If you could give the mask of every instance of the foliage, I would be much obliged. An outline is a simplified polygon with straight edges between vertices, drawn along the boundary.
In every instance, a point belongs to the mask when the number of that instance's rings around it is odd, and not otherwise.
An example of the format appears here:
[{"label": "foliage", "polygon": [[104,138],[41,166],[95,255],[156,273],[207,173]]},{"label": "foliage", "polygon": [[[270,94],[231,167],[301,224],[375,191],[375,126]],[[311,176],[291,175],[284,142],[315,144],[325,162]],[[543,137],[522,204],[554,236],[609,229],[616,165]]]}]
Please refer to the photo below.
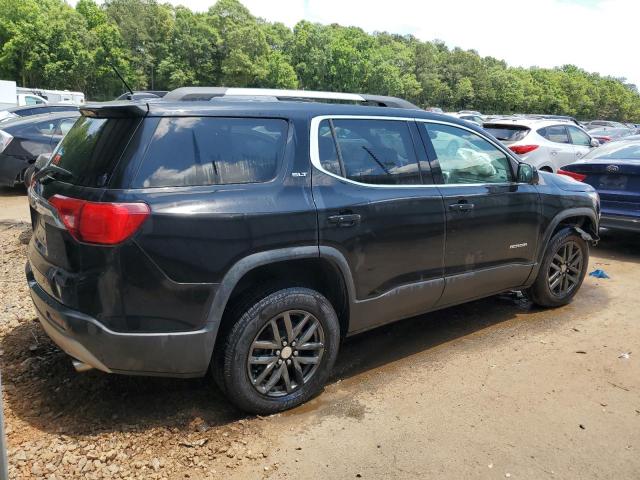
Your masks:
[{"label": "foliage", "polygon": [[618,79],[587,72],[571,64],[552,69],[510,67],[498,59],[480,56],[474,50],[450,49],[441,41],[423,42],[413,37],[381,33],[368,34],[359,28],[300,21],[293,29],[255,17],[237,0],[220,0],[205,13],[196,13],[185,7],[175,7],[157,0],[79,0],[74,9],[63,0],[0,0],[0,78],[12,79],[25,86],[82,90],[92,99],[112,99],[125,89],[111,67],[116,67],[134,89],[169,89],[190,85],[209,85],[308,89],[372,93],[400,96],[424,107],[438,106],[446,110],[473,109],[489,113],[507,113],[522,112],[572,115],[582,119],[603,118],[640,122],[640,96],[635,86]]}]

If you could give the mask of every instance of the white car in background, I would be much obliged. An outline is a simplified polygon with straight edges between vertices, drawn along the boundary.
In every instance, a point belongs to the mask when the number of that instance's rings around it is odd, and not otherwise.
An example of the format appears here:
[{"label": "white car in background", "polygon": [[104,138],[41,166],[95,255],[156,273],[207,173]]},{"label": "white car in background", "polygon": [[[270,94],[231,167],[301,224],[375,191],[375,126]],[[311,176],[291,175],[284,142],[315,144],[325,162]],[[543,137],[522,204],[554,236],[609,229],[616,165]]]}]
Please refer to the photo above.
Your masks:
[{"label": "white car in background", "polygon": [[528,163],[543,171],[555,172],[559,169],[580,159],[599,144],[598,140],[593,138],[583,129],[571,122],[545,119],[509,118],[495,119],[483,124],[483,128]]},{"label": "white car in background", "polygon": [[451,116],[472,122],[480,126],[483,126],[483,118],[479,112],[469,111],[462,111],[458,112],[447,112],[444,114]]}]

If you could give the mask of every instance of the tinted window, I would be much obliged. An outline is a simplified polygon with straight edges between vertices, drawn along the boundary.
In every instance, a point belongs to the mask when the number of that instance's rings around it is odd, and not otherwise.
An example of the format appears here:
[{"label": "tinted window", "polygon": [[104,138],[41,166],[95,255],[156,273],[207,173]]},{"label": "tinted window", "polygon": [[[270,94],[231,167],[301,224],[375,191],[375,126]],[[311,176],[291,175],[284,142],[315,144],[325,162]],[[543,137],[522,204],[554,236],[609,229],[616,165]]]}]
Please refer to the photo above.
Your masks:
[{"label": "tinted window", "polygon": [[275,178],[283,154],[287,129],[287,121],[277,119],[229,118],[211,117],[162,118],[155,132],[144,161],[133,186],[140,188],[145,187],[184,186],[264,182]]},{"label": "tinted window", "polygon": [[446,125],[423,123],[434,149],[442,172],[444,183],[449,184],[484,183],[504,183],[514,181],[510,160],[507,155],[492,144],[476,134],[463,129]]},{"label": "tinted window", "polygon": [[552,142],[559,143],[570,143],[566,130],[565,126],[559,125],[554,126],[550,126],[546,127],[544,137]]},{"label": "tinted window", "polygon": [[38,108],[39,109],[24,109],[17,112],[16,113],[17,115],[22,116],[29,116],[41,113],[46,113],[46,111],[47,110]]},{"label": "tinted window", "polygon": [[50,120],[35,122],[31,122],[17,126],[16,129],[16,134],[23,136],[49,136],[53,134],[57,125],[58,125],[59,120],[55,119],[54,120]]},{"label": "tinted window", "polygon": [[[408,125],[403,121],[354,119],[350,120],[343,120],[335,119],[333,123],[339,154],[342,160],[341,175],[349,179],[363,183],[396,185],[401,184],[421,184],[420,169],[417,162]],[[327,145],[325,152],[332,152],[326,141],[326,129],[321,128],[319,142]],[[326,155],[323,165],[330,163]],[[329,167],[335,169],[335,162]],[[321,163],[323,157],[321,144]]]},{"label": "tinted window", "polygon": [[342,172],[338,157],[336,146],[333,137],[330,124],[328,120],[323,120],[320,125],[319,130],[318,144],[320,163],[324,169],[334,174],[342,176]]},{"label": "tinted window", "polygon": [[62,119],[58,125],[54,133],[56,135],[66,135],[70,130],[74,124],[76,120],[75,118],[71,119]]},{"label": "tinted window", "polygon": [[489,124],[484,124],[484,129],[489,133],[499,140],[513,142],[518,141],[524,138],[530,130],[528,128],[520,126],[516,126]]},{"label": "tinted window", "polygon": [[68,170],[73,174],[70,180],[64,179],[74,184],[93,187],[100,187],[105,186],[114,167],[124,150],[140,120],[129,118],[110,119],[100,118],[80,117],[61,142],[52,162]]},{"label": "tinted window", "polygon": [[75,106],[71,105],[52,105],[47,107],[48,110],[53,111],[76,111],[79,109]]},{"label": "tinted window", "polygon": [[591,138],[586,133],[579,129],[571,126],[567,126],[571,139],[571,143],[575,145],[587,146],[591,146]]}]

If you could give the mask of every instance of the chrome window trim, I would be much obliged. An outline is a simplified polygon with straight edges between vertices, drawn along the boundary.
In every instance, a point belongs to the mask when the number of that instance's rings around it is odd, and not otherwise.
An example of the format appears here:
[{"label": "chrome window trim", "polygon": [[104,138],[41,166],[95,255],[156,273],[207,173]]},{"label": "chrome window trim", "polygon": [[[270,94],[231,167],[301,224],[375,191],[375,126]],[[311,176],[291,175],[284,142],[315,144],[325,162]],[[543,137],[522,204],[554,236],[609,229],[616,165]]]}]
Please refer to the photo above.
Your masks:
[{"label": "chrome window trim", "polygon": [[349,179],[328,171],[322,167],[319,156],[319,149],[318,136],[320,123],[324,120],[334,119],[341,120],[341,119],[382,120],[410,122],[431,123],[446,125],[466,130],[478,136],[492,145],[502,152],[511,160],[515,160],[511,154],[502,146],[474,130],[465,126],[450,122],[438,120],[409,117],[358,115],[323,115],[312,117],[310,127],[310,157],[313,167],[325,174],[331,176],[344,182],[360,186],[372,188],[446,188],[471,186],[505,186],[522,184],[517,182],[489,183],[442,184],[389,185],[367,184]]}]

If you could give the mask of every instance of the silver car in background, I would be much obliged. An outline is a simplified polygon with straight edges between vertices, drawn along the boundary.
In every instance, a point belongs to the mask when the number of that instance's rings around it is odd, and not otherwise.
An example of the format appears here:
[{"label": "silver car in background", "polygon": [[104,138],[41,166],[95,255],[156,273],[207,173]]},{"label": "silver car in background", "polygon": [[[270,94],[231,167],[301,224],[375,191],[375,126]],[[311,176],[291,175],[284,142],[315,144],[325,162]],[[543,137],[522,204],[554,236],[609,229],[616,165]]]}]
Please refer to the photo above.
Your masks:
[{"label": "silver car in background", "polygon": [[526,162],[543,171],[555,172],[559,169],[580,159],[593,148],[599,145],[598,140],[594,139],[583,129],[571,122],[543,119],[503,118],[483,123],[484,129],[499,140]]}]

